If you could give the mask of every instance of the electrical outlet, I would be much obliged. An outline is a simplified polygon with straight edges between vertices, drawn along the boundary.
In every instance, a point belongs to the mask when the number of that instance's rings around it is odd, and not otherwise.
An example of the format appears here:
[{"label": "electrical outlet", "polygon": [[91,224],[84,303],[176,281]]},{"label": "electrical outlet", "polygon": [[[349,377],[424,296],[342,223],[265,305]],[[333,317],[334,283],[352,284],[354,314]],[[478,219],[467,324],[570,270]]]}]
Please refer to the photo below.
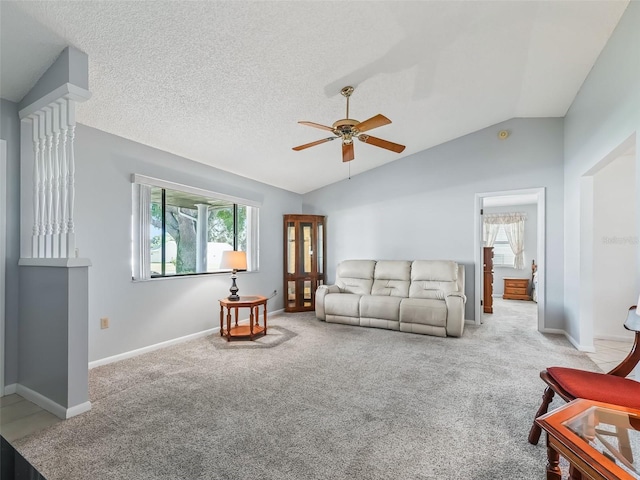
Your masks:
[{"label": "electrical outlet", "polygon": [[109,318],[107,317],[102,317],[100,320],[100,325],[101,329],[105,329],[109,328]]}]

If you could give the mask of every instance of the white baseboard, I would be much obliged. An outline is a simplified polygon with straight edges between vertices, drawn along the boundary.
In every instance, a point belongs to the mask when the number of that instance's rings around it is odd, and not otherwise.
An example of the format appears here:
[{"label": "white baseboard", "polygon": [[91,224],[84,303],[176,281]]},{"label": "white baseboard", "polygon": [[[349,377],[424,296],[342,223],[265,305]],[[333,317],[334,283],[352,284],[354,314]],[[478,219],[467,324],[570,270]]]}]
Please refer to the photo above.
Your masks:
[{"label": "white baseboard", "polygon": [[[213,334],[218,333],[220,329],[219,327],[214,327],[214,328],[191,334],[155,344],[105,358],[89,362],[89,369],[134,357],[156,350],[164,348]],[[284,309],[280,309],[268,313],[269,316],[276,315],[285,311]],[[239,319],[239,323],[248,322],[249,318]]]},{"label": "white baseboard", "polygon": [[576,340],[565,331],[561,329],[549,328],[542,329],[542,333],[559,334],[564,335],[571,344],[579,351],[587,353],[594,353],[596,349],[592,346],[587,346],[579,344]]},{"label": "white baseboard", "polygon": [[89,362],[89,369],[134,357],[153,351],[199,338],[207,336],[211,334],[219,332],[220,328],[216,327],[211,329],[206,330],[174,339],[162,342],[137,349],[101,359]]},{"label": "white baseboard", "polygon": [[72,407],[67,408],[61,405],[33,390],[20,384],[17,384],[16,393],[24,398],[62,419],[67,419],[85,412],[91,410],[91,403],[88,401]]},{"label": "white baseboard", "polygon": [[14,383],[14,384],[5,385],[4,390],[4,396],[14,394],[17,392],[17,384]]}]

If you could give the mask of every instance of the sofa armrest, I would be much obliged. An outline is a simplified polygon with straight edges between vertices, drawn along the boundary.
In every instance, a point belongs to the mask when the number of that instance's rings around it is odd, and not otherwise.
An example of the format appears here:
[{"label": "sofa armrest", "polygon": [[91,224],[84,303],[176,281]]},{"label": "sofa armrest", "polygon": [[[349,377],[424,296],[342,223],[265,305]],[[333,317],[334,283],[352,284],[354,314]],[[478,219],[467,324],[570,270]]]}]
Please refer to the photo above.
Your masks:
[{"label": "sofa armrest", "polygon": [[448,336],[460,337],[462,335],[464,327],[464,308],[466,301],[466,296],[460,292],[452,292],[445,295],[445,300],[447,308],[447,318],[446,331]]},{"label": "sofa armrest", "polygon": [[336,285],[322,285],[317,288],[316,292],[315,301],[315,307],[316,317],[322,320],[326,320],[324,304],[325,304],[325,296],[330,293],[340,293],[340,288]]}]

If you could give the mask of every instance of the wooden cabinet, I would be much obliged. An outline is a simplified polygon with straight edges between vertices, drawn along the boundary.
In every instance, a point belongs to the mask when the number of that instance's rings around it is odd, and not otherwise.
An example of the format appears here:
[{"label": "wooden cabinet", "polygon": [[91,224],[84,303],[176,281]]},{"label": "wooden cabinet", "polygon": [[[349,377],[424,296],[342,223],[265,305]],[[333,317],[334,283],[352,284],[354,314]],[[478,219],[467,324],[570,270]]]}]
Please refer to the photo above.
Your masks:
[{"label": "wooden cabinet", "polygon": [[483,250],[483,313],[493,313],[493,247],[484,247]]},{"label": "wooden cabinet", "polygon": [[503,299],[526,300],[532,300],[528,293],[529,289],[529,279],[525,278],[504,278],[504,290]]},{"label": "wooden cabinet", "polygon": [[291,214],[284,216],[284,281],[285,303],[284,308],[286,312],[313,311],[315,307],[315,294],[318,287],[325,283],[326,261],[326,233],[324,216]]}]

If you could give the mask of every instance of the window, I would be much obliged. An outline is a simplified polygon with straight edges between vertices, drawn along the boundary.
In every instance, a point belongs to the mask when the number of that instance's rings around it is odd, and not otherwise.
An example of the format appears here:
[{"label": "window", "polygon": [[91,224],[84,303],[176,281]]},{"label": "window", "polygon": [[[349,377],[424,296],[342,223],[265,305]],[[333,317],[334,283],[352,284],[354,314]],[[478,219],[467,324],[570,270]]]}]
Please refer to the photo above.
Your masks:
[{"label": "window", "polygon": [[493,247],[494,247],[494,266],[507,267],[514,267],[514,262],[515,256],[510,245],[506,234],[504,225],[499,225],[499,227]]},{"label": "window", "polygon": [[134,174],[134,213],[133,228],[134,234],[133,279],[144,279],[214,273],[223,271],[220,266],[223,251],[230,250],[239,250],[247,253],[247,270],[254,271],[258,269],[257,240],[258,206],[249,201]]}]

